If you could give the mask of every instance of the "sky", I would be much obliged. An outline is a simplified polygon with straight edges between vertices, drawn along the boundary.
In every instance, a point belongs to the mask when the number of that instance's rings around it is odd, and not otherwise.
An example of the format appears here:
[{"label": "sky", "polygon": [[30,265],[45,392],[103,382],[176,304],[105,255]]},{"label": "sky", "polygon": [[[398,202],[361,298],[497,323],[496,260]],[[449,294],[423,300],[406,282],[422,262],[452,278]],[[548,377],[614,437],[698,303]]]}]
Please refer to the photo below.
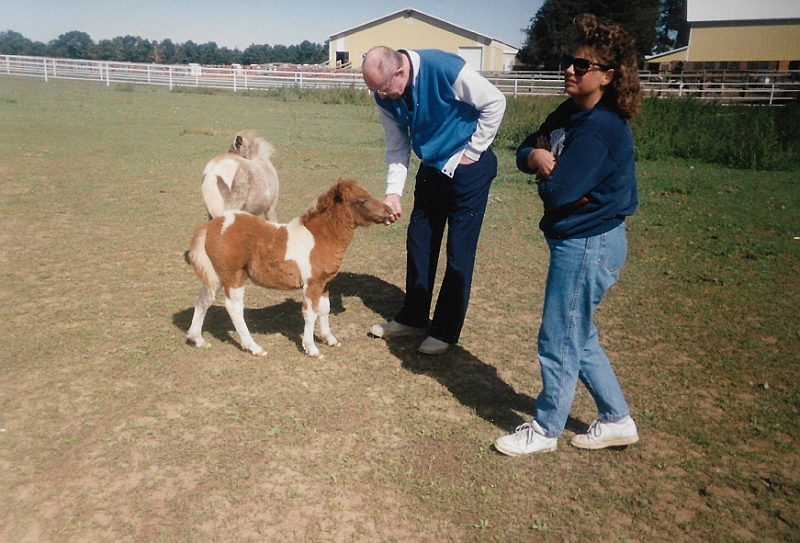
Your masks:
[{"label": "sky", "polygon": [[169,39],[176,43],[183,43],[190,40],[198,44],[214,42],[220,47],[243,50],[252,44],[296,45],[306,40],[322,44],[332,35],[405,8],[412,8],[519,48],[525,40],[524,32],[544,0],[503,0],[496,3],[484,0],[349,0],[334,2],[327,0],[42,0],[0,0],[0,31],[15,31],[32,40],[46,43],[70,31],[86,32],[94,42],[129,35],[157,41]]}]

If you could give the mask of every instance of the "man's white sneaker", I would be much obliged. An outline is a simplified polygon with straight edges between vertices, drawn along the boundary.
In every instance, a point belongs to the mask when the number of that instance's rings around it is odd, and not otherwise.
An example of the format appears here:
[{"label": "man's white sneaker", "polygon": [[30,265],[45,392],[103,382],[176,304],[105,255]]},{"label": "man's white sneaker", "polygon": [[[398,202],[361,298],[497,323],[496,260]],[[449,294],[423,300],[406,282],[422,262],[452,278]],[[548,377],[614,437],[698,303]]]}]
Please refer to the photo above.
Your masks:
[{"label": "man's white sneaker", "polygon": [[524,423],[516,428],[515,433],[503,436],[497,439],[494,444],[496,449],[502,453],[511,456],[519,456],[536,453],[551,452],[555,451],[557,446],[557,438],[545,436],[544,431],[534,419],[529,423]]},{"label": "man's white sneaker", "polygon": [[633,444],[639,441],[639,437],[635,423],[632,418],[629,416],[617,422],[607,422],[596,420],[592,423],[586,433],[573,436],[570,442],[572,446],[583,449],[589,449],[593,450],[616,446],[621,446]]},{"label": "man's white sneaker", "polygon": [[387,322],[373,325],[370,329],[370,334],[378,338],[387,338],[409,336],[415,336],[424,335],[427,331],[423,328],[419,328],[406,325],[399,323],[393,320]]},{"label": "man's white sneaker", "polygon": [[438,355],[447,351],[450,346],[451,345],[447,343],[432,337],[433,336],[428,336],[417,349],[421,353],[429,355]]}]

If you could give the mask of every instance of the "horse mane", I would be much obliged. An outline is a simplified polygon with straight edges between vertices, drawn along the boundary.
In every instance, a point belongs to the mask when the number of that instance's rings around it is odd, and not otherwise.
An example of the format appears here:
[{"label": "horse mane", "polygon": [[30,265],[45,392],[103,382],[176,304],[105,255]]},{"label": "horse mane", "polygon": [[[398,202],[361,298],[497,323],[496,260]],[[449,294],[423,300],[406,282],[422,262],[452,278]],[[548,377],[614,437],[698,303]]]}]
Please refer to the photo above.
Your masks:
[{"label": "horse mane", "polygon": [[324,224],[331,226],[335,224],[350,229],[349,221],[343,221],[344,217],[336,210],[347,210],[348,215],[347,219],[350,219],[348,206],[342,204],[347,201],[353,185],[356,183],[355,180],[345,180],[340,178],[338,182],[325,193],[320,196],[313,202],[309,206],[300,218],[301,223],[306,224],[313,221],[320,221]]}]

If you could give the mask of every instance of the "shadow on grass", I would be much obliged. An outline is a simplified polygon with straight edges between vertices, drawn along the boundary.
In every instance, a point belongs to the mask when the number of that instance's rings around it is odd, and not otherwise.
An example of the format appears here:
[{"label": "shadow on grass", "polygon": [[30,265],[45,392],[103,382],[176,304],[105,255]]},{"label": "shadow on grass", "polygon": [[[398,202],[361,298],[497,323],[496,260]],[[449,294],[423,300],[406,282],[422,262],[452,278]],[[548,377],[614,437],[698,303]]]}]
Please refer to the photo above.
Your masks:
[{"label": "shadow on grass", "polygon": [[[427,375],[446,387],[461,404],[474,409],[477,415],[504,430],[511,431],[518,425],[529,420],[535,411],[535,400],[527,395],[518,393],[498,376],[496,368],[485,363],[467,350],[457,345],[442,355],[432,357],[418,353],[419,338],[406,337],[386,341],[391,353],[400,360],[404,369],[413,373]],[[385,320],[392,319],[403,302],[404,294],[403,290],[380,279],[367,275],[344,273],[339,275],[331,282],[332,312],[336,306],[337,293],[347,296],[358,296],[366,306]],[[526,413],[524,417],[517,412]]]},{"label": "shadow on grass", "polygon": [[[421,338],[399,338],[387,341],[390,352],[401,361],[403,368],[413,373],[427,375],[446,387],[461,404],[475,410],[477,415],[505,431],[513,431],[516,426],[530,420],[535,412],[535,399],[525,394],[518,393],[498,375],[496,369],[457,344],[440,356],[423,355],[416,351]],[[404,294],[402,289],[371,275],[342,272],[330,282],[331,314],[335,315],[346,311],[341,300],[345,297],[359,297],[366,307],[386,320],[390,320],[402,304]],[[300,301],[288,298],[281,303],[261,308],[245,310],[245,319],[252,333],[263,334],[279,333],[294,343],[302,353],[301,336],[304,325]],[[209,309],[204,325],[204,332],[221,342],[240,347],[232,334],[233,327],[225,308],[217,304]],[[174,314],[172,323],[181,330],[187,330],[191,322],[193,307]],[[567,428],[582,432],[587,425],[570,418]],[[365,334],[370,323],[365,323]]]},{"label": "shadow on grass", "polygon": [[[393,285],[370,275],[343,272],[337,275],[329,285],[331,308],[331,315],[338,315],[346,310],[342,302],[343,297],[359,297],[367,308],[388,319],[387,309],[397,304],[398,297],[402,298],[402,291]],[[299,351],[303,353],[302,338],[304,323],[299,292],[286,291],[287,298],[282,302],[260,308],[245,308],[244,317],[251,334],[280,334],[294,343]],[[203,333],[209,335],[218,341],[240,347],[239,343],[232,334],[235,330],[227,312],[223,305],[214,304],[208,311],[203,324]],[[194,306],[173,315],[173,324],[179,329],[186,332],[190,326],[194,311]],[[260,287],[249,284],[246,293],[246,300],[253,300]],[[331,323],[335,335],[335,322]],[[220,294],[218,300],[223,298]]]}]

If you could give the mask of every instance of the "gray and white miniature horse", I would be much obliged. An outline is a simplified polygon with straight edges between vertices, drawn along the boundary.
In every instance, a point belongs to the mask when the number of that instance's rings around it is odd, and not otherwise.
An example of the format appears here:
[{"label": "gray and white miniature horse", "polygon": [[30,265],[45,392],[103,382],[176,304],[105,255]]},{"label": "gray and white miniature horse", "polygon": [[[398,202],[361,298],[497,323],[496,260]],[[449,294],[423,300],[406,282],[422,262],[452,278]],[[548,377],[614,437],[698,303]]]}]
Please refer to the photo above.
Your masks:
[{"label": "gray and white miniature horse", "polygon": [[220,155],[209,161],[203,172],[202,191],[207,211],[211,218],[221,215],[226,211],[243,211],[255,215],[263,215],[268,221],[277,222],[277,206],[279,187],[278,175],[270,159],[274,149],[271,144],[259,137],[253,131],[247,130],[237,133],[228,153]]},{"label": "gray and white miniature horse", "polygon": [[340,344],[331,332],[329,322],[330,306],[328,284],[337,275],[356,228],[389,221],[390,208],[372,196],[354,180],[340,180],[332,188],[316,200],[304,213],[287,224],[272,223],[247,213],[229,211],[195,229],[188,253],[188,258],[202,284],[187,338],[198,347],[208,347],[202,336],[202,327],[207,311],[223,288],[226,308],[237,332],[243,349],[262,356],[267,353],[253,339],[244,320],[244,290],[248,279],[261,287],[284,290],[303,289],[302,311],[305,323],[301,344],[309,356],[322,357],[314,342],[314,328],[319,317],[321,337],[328,346]]}]

